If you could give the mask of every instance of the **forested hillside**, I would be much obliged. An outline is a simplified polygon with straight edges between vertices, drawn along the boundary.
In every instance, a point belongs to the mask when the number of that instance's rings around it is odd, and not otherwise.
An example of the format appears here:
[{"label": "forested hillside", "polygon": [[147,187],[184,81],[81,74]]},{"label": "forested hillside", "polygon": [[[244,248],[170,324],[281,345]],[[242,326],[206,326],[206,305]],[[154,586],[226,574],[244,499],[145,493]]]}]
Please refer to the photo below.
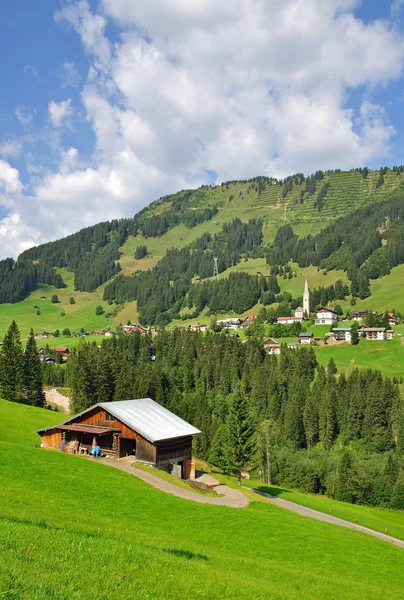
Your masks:
[{"label": "forested hillside", "polygon": [[[297,299],[279,294],[279,284],[256,273],[241,272],[244,261],[260,257],[266,259],[270,275],[290,278],[296,275],[290,261],[304,267],[311,264],[323,269],[345,271],[350,282],[342,298],[363,299],[370,295],[369,281],[388,274],[395,266],[403,263],[402,226],[404,187],[403,167],[390,169],[318,172],[308,177],[298,174],[281,181],[266,177],[257,177],[247,181],[230,181],[217,186],[204,186],[196,190],[186,190],[160,199],[131,218],[101,223],[59,240],[27,250],[15,261],[11,259],[0,261],[0,303],[18,303],[39,286],[45,284],[61,290],[65,285],[63,272],[73,273],[75,291],[94,293],[115,305],[114,314],[127,302],[135,301],[140,321],[148,325],[164,325],[174,319],[196,318],[205,308],[212,315],[227,312],[243,313],[259,302],[265,305]],[[214,255],[218,257],[219,274],[232,270],[231,276],[212,281]],[[330,300],[341,297],[330,292]]]},{"label": "forested hillside", "polygon": [[372,370],[354,371],[346,377],[342,374],[337,377],[335,365],[332,359],[326,368],[319,366],[313,348],[288,351],[285,347],[280,356],[267,355],[259,339],[251,339],[246,344],[224,334],[201,334],[176,331],[171,334],[164,332],[154,337],[137,333],[105,340],[100,348],[93,344],[81,343],[67,365],[67,371],[62,367],[49,367],[53,371],[61,371],[72,391],[72,411],[80,411],[98,402],[145,397],[151,397],[202,430],[196,441],[196,455],[226,471],[233,471],[228,449],[234,445],[231,437],[235,406],[249,419],[249,441],[254,440],[247,464],[258,471],[264,480],[301,488],[311,492],[324,492],[343,501],[404,508],[404,473],[402,469],[404,446],[404,407],[397,383]]}]

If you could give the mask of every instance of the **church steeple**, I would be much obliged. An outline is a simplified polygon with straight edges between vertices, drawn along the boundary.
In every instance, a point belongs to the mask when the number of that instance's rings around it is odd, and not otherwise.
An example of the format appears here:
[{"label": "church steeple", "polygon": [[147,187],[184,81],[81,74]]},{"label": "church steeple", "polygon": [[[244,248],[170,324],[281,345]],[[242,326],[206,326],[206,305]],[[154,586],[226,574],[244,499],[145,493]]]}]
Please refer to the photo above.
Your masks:
[{"label": "church steeple", "polygon": [[306,318],[310,318],[310,294],[307,280],[306,279],[303,297],[303,313]]}]

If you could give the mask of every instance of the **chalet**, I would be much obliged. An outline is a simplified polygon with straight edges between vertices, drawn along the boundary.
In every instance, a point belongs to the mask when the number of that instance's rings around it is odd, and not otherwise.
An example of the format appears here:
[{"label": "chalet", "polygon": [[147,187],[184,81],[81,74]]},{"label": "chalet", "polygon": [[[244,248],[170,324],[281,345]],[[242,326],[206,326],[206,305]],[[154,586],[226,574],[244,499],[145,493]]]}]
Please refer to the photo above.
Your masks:
[{"label": "chalet", "polygon": [[109,330],[107,331],[106,331],[104,335],[106,336],[104,337],[112,337],[114,334],[114,332]]},{"label": "chalet", "polygon": [[39,306],[36,305],[34,306],[33,307],[34,310],[39,310]]},{"label": "chalet", "polygon": [[96,405],[72,417],[59,425],[38,430],[37,432],[41,437],[42,447],[58,449],[67,453],[88,454],[94,440],[101,449],[105,457],[116,458],[135,456],[137,461],[149,464],[165,470],[174,462],[180,465],[182,476],[190,480],[194,474],[194,464],[192,460],[192,438],[202,432],[149,398],[140,399],[102,403]]},{"label": "chalet", "polygon": [[46,301],[47,298],[45,296],[41,296],[40,299],[42,301]]},{"label": "chalet", "polygon": [[271,338],[269,338],[264,344],[264,348],[267,350],[268,354],[280,354],[281,352],[281,345],[275,340]]},{"label": "chalet", "polygon": [[277,323],[280,324],[287,324],[302,323],[303,321],[303,316],[299,317],[295,316],[285,316],[283,317],[278,317],[277,319]]},{"label": "chalet", "polygon": [[122,327],[122,333],[126,334],[131,333],[138,332],[142,334],[147,334],[148,330],[140,325],[130,324],[131,325],[126,325]]},{"label": "chalet", "polygon": [[351,328],[344,328],[340,327],[342,328],[334,328],[332,331],[332,338],[336,341],[340,341],[351,342]]},{"label": "chalet", "polygon": [[305,333],[300,333],[298,338],[300,343],[303,344],[309,345],[310,344],[314,341],[314,335],[312,332],[309,332]]},{"label": "chalet", "polygon": [[291,342],[287,344],[287,348],[290,350],[296,350],[297,348],[297,342]]},{"label": "chalet", "polygon": [[225,319],[219,320],[218,319],[217,324],[222,325],[226,329],[238,329],[240,326],[241,322],[239,318],[227,318],[229,319]]},{"label": "chalet", "polygon": [[95,336],[104,336],[105,334],[105,332],[101,330],[96,330],[92,332],[92,335]]},{"label": "chalet", "polygon": [[337,314],[333,309],[329,308],[321,308],[317,311],[316,315],[315,324],[322,324],[331,325],[337,322]]},{"label": "chalet", "polygon": [[242,328],[246,328],[250,326],[256,319],[257,318],[256,315],[249,315],[241,322],[240,327]]},{"label": "chalet", "polygon": [[362,327],[358,329],[358,333],[364,337],[369,340],[391,340],[393,337],[394,331],[385,327]]},{"label": "chalet", "polygon": [[52,350],[58,354],[67,355],[71,354],[70,353],[70,351],[68,347],[58,347],[56,348],[52,348]]},{"label": "chalet", "polygon": [[35,334],[35,339],[45,339],[49,337],[50,335],[50,333],[45,331],[43,332],[39,332]]},{"label": "chalet", "polygon": [[208,327],[206,325],[202,324],[192,324],[189,326],[189,330],[192,332],[203,332],[207,331]]},{"label": "chalet", "polygon": [[367,311],[352,310],[352,320],[356,321],[360,321],[364,319],[367,313]]}]

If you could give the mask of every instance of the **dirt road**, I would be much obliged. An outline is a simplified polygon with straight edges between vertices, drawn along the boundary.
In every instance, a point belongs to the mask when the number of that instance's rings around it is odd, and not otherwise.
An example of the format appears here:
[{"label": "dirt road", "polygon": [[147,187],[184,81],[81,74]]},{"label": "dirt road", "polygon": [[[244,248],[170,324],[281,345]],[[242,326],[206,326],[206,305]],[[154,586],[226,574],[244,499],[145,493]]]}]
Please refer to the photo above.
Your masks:
[{"label": "dirt road", "polygon": [[153,474],[134,468],[130,464],[116,460],[104,460],[103,464],[116,468],[135,476],[156,488],[160,490],[178,497],[200,503],[224,506],[235,508],[243,508],[249,505],[250,500],[244,493],[230,488],[228,486],[217,483],[216,491],[223,496],[216,498],[211,496],[207,496],[183,489]]}]

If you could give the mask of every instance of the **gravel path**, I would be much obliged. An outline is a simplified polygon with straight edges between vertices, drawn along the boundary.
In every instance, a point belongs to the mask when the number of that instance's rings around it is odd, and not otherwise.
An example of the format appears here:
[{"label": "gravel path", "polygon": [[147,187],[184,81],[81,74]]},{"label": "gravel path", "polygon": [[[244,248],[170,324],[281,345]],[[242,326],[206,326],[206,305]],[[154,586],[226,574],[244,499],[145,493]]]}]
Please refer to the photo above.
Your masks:
[{"label": "gravel path", "polygon": [[103,463],[135,476],[156,488],[160,490],[178,497],[200,503],[214,505],[225,506],[235,508],[243,508],[249,505],[250,500],[245,494],[241,492],[220,484],[215,480],[217,484],[216,491],[223,496],[216,498],[211,496],[207,496],[183,489],[153,474],[134,468],[130,464],[116,460],[104,460]]},{"label": "gravel path", "polygon": [[62,395],[54,388],[49,390],[45,390],[45,394],[46,402],[50,404],[55,405],[60,408],[66,413],[69,413],[69,406],[70,398]]},{"label": "gravel path", "polygon": [[255,493],[268,499],[270,502],[304,516],[316,519],[317,520],[352,529],[365,533],[382,540],[393,544],[402,548],[404,548],[404,541],[394,538],[390,536],[356,524],[303,506],[294,503],[254,489]]}]

